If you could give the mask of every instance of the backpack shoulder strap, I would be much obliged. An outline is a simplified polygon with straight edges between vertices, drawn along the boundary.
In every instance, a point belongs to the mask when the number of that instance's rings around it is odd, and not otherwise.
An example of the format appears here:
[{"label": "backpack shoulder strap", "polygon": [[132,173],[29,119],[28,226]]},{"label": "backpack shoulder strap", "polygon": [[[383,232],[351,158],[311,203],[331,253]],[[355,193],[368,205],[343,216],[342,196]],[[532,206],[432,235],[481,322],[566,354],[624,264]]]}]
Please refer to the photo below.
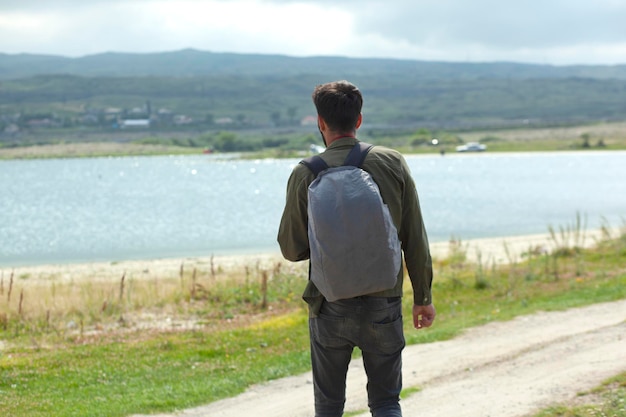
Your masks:
[{"label": "backpack shoulder strap", "polygon": [[[363,142],[357,142],[349,153],[344,162],[343,166],[350,166],[361,167],[368,153],[374,145]],[[318,155],[314,155],[299,162],[309,168],[316,177],[321,172],[329,168],[325,161]]]},{"label": "backpack shoulder strap", "polygon": [[304,165],[311,170],[315,177],[317,177],[319,173],[323,171],[329,167],[324,160],[318,155],[315,155],[308,158],[301,160],[300,163]]},{"label": "backpack shoulder strap", "polygon": [[368,153],[374,145],[368,143],[362,142],[358,142],[353,148],[348,155],[344,163],[345,166],[354,166],[360,168],[364,161]]}]

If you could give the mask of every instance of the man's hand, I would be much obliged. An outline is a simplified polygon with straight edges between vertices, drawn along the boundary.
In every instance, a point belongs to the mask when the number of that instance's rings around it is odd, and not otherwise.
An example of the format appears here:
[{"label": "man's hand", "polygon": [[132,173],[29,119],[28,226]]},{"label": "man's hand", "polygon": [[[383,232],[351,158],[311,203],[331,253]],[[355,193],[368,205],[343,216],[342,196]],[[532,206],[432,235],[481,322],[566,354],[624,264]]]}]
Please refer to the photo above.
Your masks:
[{"label": "man's hand", "polygon": [[434,305],[431,304],[426,306],[413,305],[413,317],[414,327],[419,330],[420,329],[430,327],[434,321],[436,315],[436,311]]}]

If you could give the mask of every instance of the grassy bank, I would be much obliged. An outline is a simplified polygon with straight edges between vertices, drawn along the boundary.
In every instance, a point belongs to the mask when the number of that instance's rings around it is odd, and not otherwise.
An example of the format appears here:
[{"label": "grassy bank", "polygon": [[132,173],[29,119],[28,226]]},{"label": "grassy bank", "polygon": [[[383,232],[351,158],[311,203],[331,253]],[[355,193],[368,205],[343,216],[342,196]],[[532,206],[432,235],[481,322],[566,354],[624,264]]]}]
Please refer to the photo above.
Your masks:
[{"label": "grassy bank", "polygon": [[[0,271],[0,414],[14,416],[78,416],[89,415],[114,416],[175,410],[202,404],[238,394],[252,384],[303,372],[309,369],[307,315],[300,297],[306,278],[305,265],[288,265],[277,263],[267,268],[257,264],[228,269],[212,263],[189,270],[182,265],[176,277],[123,275],[112,281],[46,279]],[[544,310],[555,310],[626,298],[626,234],[612,235],[608,228],[595,249],[584,249],[578,246],[582,230],[574,228],[553,235],[554,245],[549,254],[530,246],[524,258],[505,265],[469,262],[463,241],[450,241],[449,257],[434,261],[436,277],[434,291],[438,314],[436,327],[415,333],[407,320],[405,329],[409,345],[451,338],[465,328]],[[404,303],[405,316],[410,316],[411,299],[408,288]]]},{"label": "grassy bank", "polygon": [[[40,145],[3,147],[0,142],[0,159],[26,159],[149,155],[200,154],[206,149],[212,149],[217,153],[237,152],[248,158],[270,158],[301,157],[309,152],[309,144],[322,144],[318,134],[299,131],[277,131],[272,133],[259,131],[215,132],[196,133],[178,132],[157,134],[146,131],[133,133],[122,142],[115,136],[100,134],[89,137],[46,138],[41,132],[32,140],[25,139],[23,143],[35,142]],[[410,131],[375,130],[364,128],[359,131],[359,138],[364,141],[391,147],[408,154],[419,153],[423,154],[454,153],[457,145],[470,142],[480,142],[486,144],[489,152],[571,151],[580,150],[626,150],[626,123],[599,123],[590,125],[541,128],[500,129],[465,131],[432,131],[425,129]],[[432,147],[432,141],[435,137],[439,144]]]},{"label": "grassy bank", "polygon": [[173,146],[124,143],[105,142],[97,142],[93,143],[74,143],[52,144],[7,148],[0,148],[0,159],[10,160],[13,159],[41,159],[64,158],[84,158],[118,156],[143,156],[166,155],[193,154],[200,152],[196,149]]}]

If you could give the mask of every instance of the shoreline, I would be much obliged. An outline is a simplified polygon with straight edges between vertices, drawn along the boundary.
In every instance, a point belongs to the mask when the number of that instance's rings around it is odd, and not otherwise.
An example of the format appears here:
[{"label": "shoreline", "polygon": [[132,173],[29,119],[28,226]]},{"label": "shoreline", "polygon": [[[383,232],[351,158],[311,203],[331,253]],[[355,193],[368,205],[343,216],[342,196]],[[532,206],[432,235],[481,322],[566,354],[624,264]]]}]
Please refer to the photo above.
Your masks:
[{"label": "shoreline", "polygon": [[[85,143],[80,142],[71,144],[60,144],[36,145],[13,148],[0,148],[0,161],[14,161],[60,159],[89,158],[147,157],[166,156],[197,156],[204,155],[201,148],[191,148],[160,145],[138,145],[113,142],[105,142]],[[489,150],[483,154],[507,154],[546,153],[601,153],[626,152],[626,148],[622,147],[615,148],[594,148],[586,149],[534,148],[514,150]],[[404,156],[432,156],[440,154],[428,149],[419,151],[403,151]],[[215,158],[241,158],[242,152],[225,152],[212,154]],[[287,157],[267,156],[271,159],[302,158],[302,154],[295,153]],[[460,155],[465,155],[465,152],[446,151],[445,156]],[[253,159],[257,159],[257,153],[249,152]]]},{"label": "shoreline", "polygon": [[[156,275],[163,278],[180,276],[181,268],[186,272],[196,269],[204,273],[212,271],[229,272],[240,270],[242,274],[251,269],[272,271],[280,266],[295,269],[308,267],[307,261],[294,263],[284,260],[279,252],[258,253],[208,256],[204,257],[185,257],[121,261],[34,265],[30,266],[0,267],[0,278],[8,280],[11,276],[23,282],[49,281],[60,281],[71,282],[76,280],[103,281],[117,280],[123,276],[135,279],[152,278]],[[559,245],[573,246],[575,242],[573,238],[569,241],[554,241],[549,233],[473,239],[451,243],[447,241],[430,243],[430,249],[433,263],[448,257],[451,251],[464,251],[468,262],[479,262],[486,265],[520,262],[528,251],[535,253],[549,253]],[[605,237],[603,229],[581,230],[579,245],[586,248],[595,246],[598,241]],[[622,228],[609,228],[610,236],[617,237],[622,232]]]}]

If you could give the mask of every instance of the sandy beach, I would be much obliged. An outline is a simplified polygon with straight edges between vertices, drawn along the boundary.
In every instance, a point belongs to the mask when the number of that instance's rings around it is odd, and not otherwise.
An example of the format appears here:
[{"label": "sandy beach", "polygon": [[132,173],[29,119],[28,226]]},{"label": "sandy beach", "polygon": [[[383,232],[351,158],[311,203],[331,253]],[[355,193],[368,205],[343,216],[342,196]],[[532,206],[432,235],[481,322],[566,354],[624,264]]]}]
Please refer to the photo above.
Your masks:
[{"label": "sandy beach", "polygon": [[[82,280],[103,281],[118,279],[123,275],[137,279],[158,276],[162,278],[179,276],[181,267],[188,272],[195,268],[202,272],[212,270],[224,272],[237,271],[245,272],[245,268],[272,270],[279,264],[295,269],[308,267],[306,262],[292,263],[284,260],[279,252],[270,253],[218,256],[140,260],[132,260],[116,262],[106,262],[55,264],[12,267],[0,267],[0,273],[6,276],[10,274],[33,283],[43,281],[78,281]],[[448,257],[452,251],[460,249],[464,251],[469,261],[480,262],[487,265],[516,262],[522,260],[523,256],[530,251],[537,253],[547,253],[555,249],[557,244],[548,233],[540,234],[476,239],[457,242],[453,245],[449,242],[435,242],[430,244],[431,254],[435,262]],[[584,230],[584,238],[579,239],[578,246],[589,247],[594,246],[603,236],[603,230]],[[617,237],[620,232],[619,228],[610,229],[611,236]]]}]

